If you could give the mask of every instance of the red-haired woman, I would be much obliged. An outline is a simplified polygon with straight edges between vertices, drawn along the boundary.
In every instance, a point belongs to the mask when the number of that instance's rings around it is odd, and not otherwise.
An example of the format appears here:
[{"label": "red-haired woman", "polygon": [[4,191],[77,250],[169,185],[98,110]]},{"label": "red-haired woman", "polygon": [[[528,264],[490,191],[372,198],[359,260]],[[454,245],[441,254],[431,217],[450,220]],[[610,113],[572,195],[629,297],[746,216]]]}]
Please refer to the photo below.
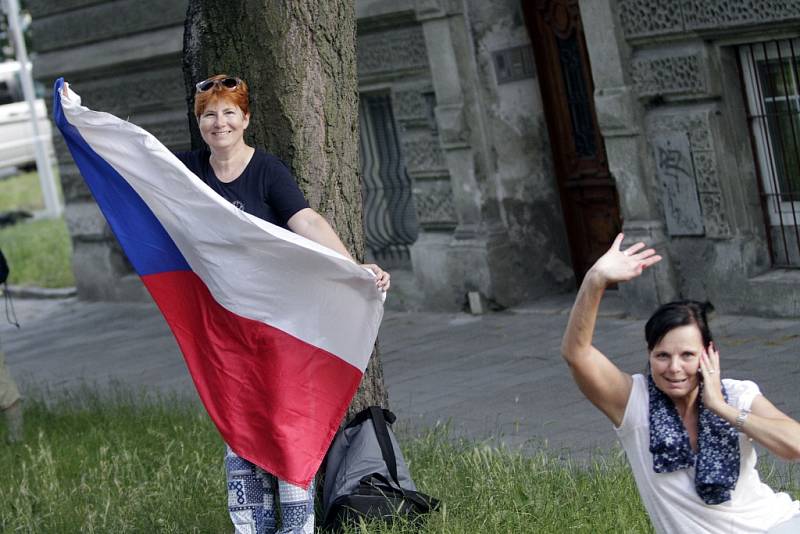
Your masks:
[{"label": "red-haired woman", "polygon": [[[248,86],[244,80],[223,74],[219,74],[197,83],[194,109],[200,132],[208,148],[176,154],[184,164],[220,195],[244,211],[292,231],[338,252],[347,258],[352,257],[324,217],[311,209],[286,165],[274,156],[245,144],[244,137],[250,118]],[[226,457],[229,512],[237,533],[314,533],[313,485],[307,490],[280,480],[236,454],[228,446]],[[377,286],[384,291],[390,287],[390,275],[375,265],[364,265],[375,273]],[[276,492],[280,508],[281,527],[277,529],[276,506]]]}]

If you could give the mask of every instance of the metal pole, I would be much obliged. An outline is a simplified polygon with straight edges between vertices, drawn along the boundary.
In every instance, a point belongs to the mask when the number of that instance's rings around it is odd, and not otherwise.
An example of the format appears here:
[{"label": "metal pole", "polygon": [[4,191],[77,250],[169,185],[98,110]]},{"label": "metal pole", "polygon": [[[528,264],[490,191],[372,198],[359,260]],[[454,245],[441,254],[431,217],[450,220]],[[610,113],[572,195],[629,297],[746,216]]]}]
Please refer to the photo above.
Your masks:
[{"label": "metal pole", "polygon": [[38,117],[36,112],[33,82],[30,70],[28,57],[19,19],[19,5],[18,0],[4,0],[4,6],[6,10],[9,28],[14,40],[14,47],[17,60],[20,65],[20,78],[24,96],[30,111],[30,119],[33,131],[37,171],[39,176],[45,207],[45,215],[53,217],[59,216],[63,210],[58,197],[50,159],[44,142],[40,136]]}]

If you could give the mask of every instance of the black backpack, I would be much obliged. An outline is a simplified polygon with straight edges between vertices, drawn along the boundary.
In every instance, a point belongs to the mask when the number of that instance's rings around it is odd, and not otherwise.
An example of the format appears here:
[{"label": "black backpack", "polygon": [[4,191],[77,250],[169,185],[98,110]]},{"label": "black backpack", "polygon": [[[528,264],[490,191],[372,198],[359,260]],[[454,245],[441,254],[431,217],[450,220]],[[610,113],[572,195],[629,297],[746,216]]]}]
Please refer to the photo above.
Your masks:
[{"label": "black backpack", "polygon": [[[5,301],[5,310],[6,318],[9,323],[19,328],[20,326],[16,318],[16,316],[8,287],[6,286],[4,291],[2,291],[3,297]],[[1,249],[0,251],[0,285],[6,284],[9,274],[9,267]]]},{"label": "black backpack", "polygon": [[338,432],[328,452],[323,493],[324,529],[338,531],[345,525],[358,526],[360,519],[379,519],[389,522],[402,515],[413,521],[439,507],[439,500],[417,491],[395,437],[389,425],[395,421],[394,413],[374,405],[361,411],[342,429]]},{"label": "black backpack", "polygon": [[7,262],[1,250],[0,251],[0,285],[6,282],[8,278],[9,274],[9,267]]}]

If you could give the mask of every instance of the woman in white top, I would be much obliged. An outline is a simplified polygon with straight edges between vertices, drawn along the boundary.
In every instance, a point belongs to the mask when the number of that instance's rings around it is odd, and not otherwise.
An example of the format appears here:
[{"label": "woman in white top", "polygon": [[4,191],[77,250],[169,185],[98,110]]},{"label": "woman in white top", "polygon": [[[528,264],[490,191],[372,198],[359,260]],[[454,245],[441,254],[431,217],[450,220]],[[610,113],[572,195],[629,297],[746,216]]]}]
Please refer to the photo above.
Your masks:
[{"label": "woman in white top", "polygon": [[579,290],[562,343],[562,353],[580,389],[588,399],[612,421],[628,458],[644,505],[657,533],[699,533],[800,532],[800,504],[785,493],[776,493],[761,482],[755,469],[756,455],[751,442],[756,441],[781,459],[800,461],[800,423],[780,411],[761,394],[756,383],[720,378],[720,357],[709,330],[706,315],[712,306],[692,301],[673,302],[660,307],[644,327],[649,353],[648,376],[626,374],[591,344],[599,305],[606,287],[633,279],[662,258],[641,242],[621,251],[622,233],[607,252],[588,271]]}]

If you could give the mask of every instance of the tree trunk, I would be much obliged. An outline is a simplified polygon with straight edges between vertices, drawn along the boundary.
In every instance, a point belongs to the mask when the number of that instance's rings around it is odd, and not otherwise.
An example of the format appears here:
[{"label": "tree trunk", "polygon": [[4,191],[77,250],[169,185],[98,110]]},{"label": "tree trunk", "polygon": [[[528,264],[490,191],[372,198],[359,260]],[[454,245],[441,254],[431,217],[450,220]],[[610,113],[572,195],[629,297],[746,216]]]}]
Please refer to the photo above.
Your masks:
[{"label": "tree trunk", "polygon": [[[185,25],[183,66],[193,148],[203,146],[193,113],[194,83],[215,74],[223,73],[245,78],[250,88],[251,119],[246,141],[279,157],[289,166],[312,207],[328,219],[355,259],[363,262],[364,246],[358,148],[358,97],[355,46],[356,26],[354,0],[190,0]],[[371,404],[388,405],[377,346],[347,416]]]}]

